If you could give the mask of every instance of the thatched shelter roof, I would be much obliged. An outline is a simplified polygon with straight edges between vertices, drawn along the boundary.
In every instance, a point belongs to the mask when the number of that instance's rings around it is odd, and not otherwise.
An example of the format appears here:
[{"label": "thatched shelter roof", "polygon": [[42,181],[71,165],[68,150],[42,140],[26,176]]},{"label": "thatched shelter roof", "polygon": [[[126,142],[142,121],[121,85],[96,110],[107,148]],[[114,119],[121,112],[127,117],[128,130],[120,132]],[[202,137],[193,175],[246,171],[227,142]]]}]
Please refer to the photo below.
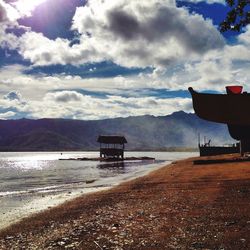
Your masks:
[{"label": "thatched shelter roof", "polygon": [[101,143],[110,144],[122,144],[127,143],[127,141],[125,137],[123,136],[117,136],[113,135],[109,136],[104,136],[102,135],[98,137],[97,142]]}]

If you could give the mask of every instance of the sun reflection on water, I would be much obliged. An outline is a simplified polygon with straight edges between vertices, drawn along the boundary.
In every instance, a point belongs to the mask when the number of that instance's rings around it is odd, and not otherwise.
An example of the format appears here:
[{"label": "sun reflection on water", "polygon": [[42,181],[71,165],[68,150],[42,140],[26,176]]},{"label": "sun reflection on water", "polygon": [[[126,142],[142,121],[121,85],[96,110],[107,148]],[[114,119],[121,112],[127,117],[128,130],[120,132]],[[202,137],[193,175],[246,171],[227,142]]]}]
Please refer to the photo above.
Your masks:
[{"label": "sun reflection on water", "polygon": [[32,169],[35,170],[42,170],[50,165],[48,161],[44,161],[32,159],[28,160],[24,160],[9,162],[9,165],[13,168],[18,169],[16,170],[27,171]]}]

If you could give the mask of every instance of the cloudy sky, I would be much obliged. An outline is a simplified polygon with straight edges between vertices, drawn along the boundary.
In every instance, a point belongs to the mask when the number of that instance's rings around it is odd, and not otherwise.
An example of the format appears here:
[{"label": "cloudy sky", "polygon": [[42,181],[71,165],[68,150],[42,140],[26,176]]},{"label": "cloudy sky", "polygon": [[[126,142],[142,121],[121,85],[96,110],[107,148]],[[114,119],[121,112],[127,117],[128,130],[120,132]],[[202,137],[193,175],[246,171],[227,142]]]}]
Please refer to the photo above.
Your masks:
[{"label": "cloudy sky", "polygon": [[0,0],[0,119],[39,118],[49,117],[56,118],[68,118],[89,120],[150,114],[151,115],[166,115],[179,110],[192,112],[192,104],[187,88],[191,86],[200,91],[210,90],[223,92],[226,84],[243,84],[246,91],[250,91],[248,84],[250,77],[249,65],[250,59],[250,27],[239,33],[228,32],[222,35],[218,30],[218,25],[224,18],[228,10],[223,0],[188,0],[184,1],[162,0]]}]

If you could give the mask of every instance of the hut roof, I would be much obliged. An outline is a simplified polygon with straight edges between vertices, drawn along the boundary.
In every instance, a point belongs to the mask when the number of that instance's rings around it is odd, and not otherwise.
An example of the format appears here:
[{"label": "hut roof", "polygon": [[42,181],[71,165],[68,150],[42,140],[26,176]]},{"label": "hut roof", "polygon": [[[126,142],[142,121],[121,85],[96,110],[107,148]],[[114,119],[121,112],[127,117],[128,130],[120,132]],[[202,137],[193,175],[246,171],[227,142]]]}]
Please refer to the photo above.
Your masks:
[{"label": "hut roof", "polygon": [[109,136],[99,136],[97,140],[97,142],[101,143],[112,144],[122,144],[127,143],[127,141],[125,137],[123,136],[116,136],[113,135]]}]

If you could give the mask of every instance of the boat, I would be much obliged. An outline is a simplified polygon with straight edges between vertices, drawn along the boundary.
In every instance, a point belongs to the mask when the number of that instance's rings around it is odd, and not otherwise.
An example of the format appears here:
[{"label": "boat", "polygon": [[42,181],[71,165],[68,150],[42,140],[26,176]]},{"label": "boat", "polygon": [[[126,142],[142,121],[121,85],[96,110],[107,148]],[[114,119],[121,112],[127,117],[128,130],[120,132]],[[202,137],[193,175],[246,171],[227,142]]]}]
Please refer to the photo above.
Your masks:
[{"label": "boat", "polygon": [[198,135],[198,146],[200,154],[200,156],[213,156],[218,155],[229,154],[240,153],[240,143],[231,144],[217,145],[211,145],[211,140],[210,138],[207,142],[206,137],[205,135],[204,137],[204,142],[202,145],[200,138],[200,132]]},{"label": "boat", "polygon": [[[227,94],[200,93],[197,92],[190,87],[189,90],[192,96],[193,102],[193,107],[196,114],[201,118],[210,121],[227,124],[231,126],[232,125],[231,129],[233,133],[237,130],[241,130],[242,127],[246,129],[250,128],[250,94],[245,92],[241,93],[232,93],[228,92]],[[234,89],[231,87],[241,87],[239,86],[227,86],[227,90]]]},{"label": "boat", "polygon": [[[229,133],[233,139],[241,141],[245,140],[245,144],[250,144],[250,94],[245,92],[241,93],[242,87],[240,86],[226,86],[227,94],[198,93],[190,87],[189,90],[192,96],[193,102],[193,106],[194,110],[198,117],[210,121],[214,122],[227,124]],[[250,149],[250,146],[247,147]]]},{"label": "boat", "polygon": [[211,156],[218,155],[229,154],[240,153],[240,146],[238,142],[237,144],[235,144],[224,146],[213,146],[199,145],[199,148],[200,156]]}]

